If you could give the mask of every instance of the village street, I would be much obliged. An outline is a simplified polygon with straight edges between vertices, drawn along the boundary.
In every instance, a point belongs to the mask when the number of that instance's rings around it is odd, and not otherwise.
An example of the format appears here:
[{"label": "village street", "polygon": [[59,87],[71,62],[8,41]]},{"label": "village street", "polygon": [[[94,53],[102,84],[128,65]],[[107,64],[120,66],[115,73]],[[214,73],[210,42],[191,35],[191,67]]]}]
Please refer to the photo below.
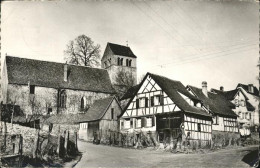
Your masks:
[{"label": "village street", "polygon": [[250,167],[249,163],[251,159],[255,158],[257,154],[257,146],[243,147],[237,149],[221,150],[214,152],[206,154],[174,154],[169,152],[141,150],[128,149],[101,145],[94,145],[90,143],[79,141],[78,145],[80,150],[83,154],[81,159],[75,167]]}]

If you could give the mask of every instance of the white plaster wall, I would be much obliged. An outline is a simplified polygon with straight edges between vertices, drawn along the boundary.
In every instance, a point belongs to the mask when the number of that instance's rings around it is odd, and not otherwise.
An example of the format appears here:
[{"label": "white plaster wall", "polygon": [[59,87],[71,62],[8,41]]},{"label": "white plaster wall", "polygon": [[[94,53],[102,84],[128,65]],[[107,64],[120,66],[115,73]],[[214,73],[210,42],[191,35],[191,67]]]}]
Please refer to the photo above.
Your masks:
[{"label": "white plaster wall", "polygon": [[220,131],[224,131],[224,118],[219,116],[219,124],[212,124],[212,130]]}]

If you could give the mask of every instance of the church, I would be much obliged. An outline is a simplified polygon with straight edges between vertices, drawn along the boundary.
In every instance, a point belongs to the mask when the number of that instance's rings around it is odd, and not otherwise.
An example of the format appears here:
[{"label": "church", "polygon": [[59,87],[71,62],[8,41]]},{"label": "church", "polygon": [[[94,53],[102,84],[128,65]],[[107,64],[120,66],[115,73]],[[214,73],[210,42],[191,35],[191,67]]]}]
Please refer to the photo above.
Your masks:
[{"label": "church", "polygon": [[[136,58],[137,58],[129,47],[111,43],[107,43],[107,45],[101,61],[102,68],[94,68],[63,63],[45,61],[32,59],[22,58],[11,56],[6,56],[3,67],[2,86],[3,100],[2,98],[3,104],[11,104],[19,106],[19,112],[27,116],[38,115],[51,115],[56,114],[60,115],[86,113],[96,100],[107,98],[116,94],[115,88],[116,84],[116,74],[120,71],[124,71],[131,74],[136,85]],[[121,112],[113,112],[119,115]]]}]

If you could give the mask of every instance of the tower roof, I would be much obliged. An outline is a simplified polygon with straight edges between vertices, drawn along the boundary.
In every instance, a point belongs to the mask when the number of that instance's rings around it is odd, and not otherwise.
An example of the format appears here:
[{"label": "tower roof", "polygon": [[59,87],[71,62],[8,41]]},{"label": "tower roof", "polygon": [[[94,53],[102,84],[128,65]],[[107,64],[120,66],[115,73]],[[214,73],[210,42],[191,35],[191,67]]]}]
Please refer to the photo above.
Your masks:
[{"label": "tower roof", "polygon": [[116,44],[110,43],[108,43],[107,46],[109,46],[112,51],[115,55],[127,56],[128,57],[137,58],[135,54],[134,54],[130,48],[131,47]]}]

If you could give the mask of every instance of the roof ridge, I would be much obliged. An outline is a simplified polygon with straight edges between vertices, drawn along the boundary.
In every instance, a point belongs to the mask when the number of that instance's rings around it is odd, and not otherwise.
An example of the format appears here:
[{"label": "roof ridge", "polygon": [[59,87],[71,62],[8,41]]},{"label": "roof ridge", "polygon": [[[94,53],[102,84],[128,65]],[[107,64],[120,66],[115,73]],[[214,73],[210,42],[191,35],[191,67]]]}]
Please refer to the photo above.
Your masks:
[{"label": "roof ridge", "polygon": [[171,79],[167,77],[159,75],[153,73],[147,72],[149,74],[161,77],[162,78],[163,78],[173,81],[178,82],[182,84],[181,81],[177,80]]},{"label": "roof ridge", "polygon": [[58,62],[52,61],[43,60],[35,59],[20,57],[7,55],[6,57],[9,57],[17,59],[22,59],[36,61],[44,62],[49,63],[63,64],[64,66],[66,64],[70,66],[74,66],[87,68],[98,69],[108,71],[106,69],[95,67],[90,67],[82,65],[78,65],[67,63]]},{"label": "roof ridge", "polygon": [[121,46],[129,48],[131,47],[119,44],[108,42],[106,43],[109,44]]}]

